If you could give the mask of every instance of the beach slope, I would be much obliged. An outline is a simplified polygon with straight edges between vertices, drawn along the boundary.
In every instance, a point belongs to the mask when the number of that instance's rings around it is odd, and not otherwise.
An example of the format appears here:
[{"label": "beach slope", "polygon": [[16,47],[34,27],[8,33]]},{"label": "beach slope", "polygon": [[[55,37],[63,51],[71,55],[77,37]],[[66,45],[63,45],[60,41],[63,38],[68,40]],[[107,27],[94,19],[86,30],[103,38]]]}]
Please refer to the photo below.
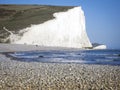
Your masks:
[{"label": "beach slope", "polygon": [[10,45],[0,44],[0,86],[0,90],[119,90],[120,88],[120,66],[100,65],[91,65],[83,64],[63,63],[50,63],[32,62],[25,62],[14,60],[10,58],[5,56],[6,55],[2,53],[5,52],[9,52],[25,50],[36,50],[39,48],[39,50],[43,50],[46,48],[44,48],[33,46],[27,46],[29,47],[22,45]]}]

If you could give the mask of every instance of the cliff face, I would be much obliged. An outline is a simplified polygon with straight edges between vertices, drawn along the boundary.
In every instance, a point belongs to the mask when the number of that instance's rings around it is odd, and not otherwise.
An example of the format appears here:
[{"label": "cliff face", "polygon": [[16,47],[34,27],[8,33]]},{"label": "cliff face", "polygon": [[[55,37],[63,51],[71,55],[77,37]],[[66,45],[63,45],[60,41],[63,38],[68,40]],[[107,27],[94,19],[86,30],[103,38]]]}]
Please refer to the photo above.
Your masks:
[{"label": "cliff face", "polygon": [[15,40],[12,40],[11,43],[22,44],[27,44],[38,45],[45,46],[62,47],[66,47],[77,48],[92,47],[92,46],[87,35],[85,27],[85,18],[83,10],[82,11],[81,7],[75,7],[65,12],[54,13],[53,15],[55,18],[51,20],[49,20],[41,24],[33,25],[22,30],[20,30],[24,32],[22,36]]},{"label": "cliff face", "polygon": [[[53,15],[53,13],[59,12],[63,12],[68,10],[69,9],[74,8],[71,6],[57,6],[41,5],[11,5],[7,4],[9,5],[0,4],[0,43],[9,43],[9,39],[6,38],[10,35],[10,33],[6,31],[3,27],[4,27],[15,34],[18,34],[19,30],[23,29],[30,26],[32,24],[40,24],[45,22],[54,18]],[[11,36],[10,38],[12,38]]]}]

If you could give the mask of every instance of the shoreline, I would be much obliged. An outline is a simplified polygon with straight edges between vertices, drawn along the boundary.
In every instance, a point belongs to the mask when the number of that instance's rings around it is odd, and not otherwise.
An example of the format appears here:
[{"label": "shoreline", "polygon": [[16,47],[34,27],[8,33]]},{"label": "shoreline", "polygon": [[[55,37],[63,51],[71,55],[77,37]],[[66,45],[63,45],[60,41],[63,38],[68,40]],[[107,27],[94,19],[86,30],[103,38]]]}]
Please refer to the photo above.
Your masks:
[{"label": "shoreline", "polygon": [[14,52],[27,51],[33,51],[38,50],[36,51],[41,50],[45,50],[43,51],[48,50],[87,50],[85,49],[77,48],[73,48],[59,47],[53,47],[43,46],[33,45],[19,44],[6,44],[0,43],[0,53],[3,52]]},{"label": "shoreline", "polygon": [[10,89],[14,90],[18,89],[23,90],[64,90],[62,89],[71,90],[90,90],[88,89],[95,90],[105,90],[109,89],[118,90],[120,89],[120,66],[99,65],[78,64],[68,64],[50,63],[26,62],[22,62],[14,60],[10,60],[10,58],[6,58],[4,55],[0,55],[0,90],[6,90]]},{"label": "shoreline", "polygon": [[[0,90],[10,90],[8,89],[15,90],[119,90],[120,88],[120,66],[104,65],[83,64],[69,63],[50,63],[32,62],[23,62],[15,60],[14,60],[11,58],[9,58],[4,55],[0,53]],[[22,48],[22,46],[13,47],[8,45],[5,46],[3,43],[2,49],[0,46],[0,51],[2,50],[5,52],[9,51],[21,50],[31,50],[31,48],[30,47],[26,49]],[[45,50],[48,50],[48,48],[46,49],[45,47]],[[41,49],[40,47],[39,50]]]}]

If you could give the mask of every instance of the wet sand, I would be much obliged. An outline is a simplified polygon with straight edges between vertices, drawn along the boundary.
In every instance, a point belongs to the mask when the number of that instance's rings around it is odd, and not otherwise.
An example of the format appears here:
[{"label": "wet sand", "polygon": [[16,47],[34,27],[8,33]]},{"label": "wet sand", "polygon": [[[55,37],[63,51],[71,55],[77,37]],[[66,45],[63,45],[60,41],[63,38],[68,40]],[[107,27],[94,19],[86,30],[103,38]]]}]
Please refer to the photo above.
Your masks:
[{"label": "wet sand", "polygon": [[[120,66],[101,65],[92,65],[82,64],[78,64],[68,63],[70,64],[64,63],[50,63],[32,62],[23,62],[15,60],[13,60],[0,53],[0,90],[120,90]],[[20,51],[26,47],[23,46],[24,47],[20,46],[11,48],[13,46],[5,45],[1,46],[0,44],[0,51],[3,52],[19,51],[20,50],[16,48],[21,48],[21,50]],[[26,46],[27,49],[25,50],[30,50],[32,49],[27,47]],[[34,48],[31,50],[35,50],[35,48]],[[43,47],[42,50],[44,50]]]}]

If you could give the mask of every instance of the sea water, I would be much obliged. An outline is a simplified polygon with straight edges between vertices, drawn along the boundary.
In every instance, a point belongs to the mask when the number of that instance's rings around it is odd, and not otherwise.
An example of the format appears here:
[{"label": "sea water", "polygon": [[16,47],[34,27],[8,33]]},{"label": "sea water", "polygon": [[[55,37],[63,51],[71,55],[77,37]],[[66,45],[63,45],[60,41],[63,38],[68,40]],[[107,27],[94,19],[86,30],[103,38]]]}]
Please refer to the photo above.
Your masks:
[{"label": "sea water", "polygon": [[8,55],[12,57],[16,60],[18,60],[24,62],[36,62],[40,63],[38,62],[45,63],[70,63],[85,64],[94,64],[109,65],[120,65],[120,50],[43,50],[41,51],[32,51],[18,52],[8,53]]}]

